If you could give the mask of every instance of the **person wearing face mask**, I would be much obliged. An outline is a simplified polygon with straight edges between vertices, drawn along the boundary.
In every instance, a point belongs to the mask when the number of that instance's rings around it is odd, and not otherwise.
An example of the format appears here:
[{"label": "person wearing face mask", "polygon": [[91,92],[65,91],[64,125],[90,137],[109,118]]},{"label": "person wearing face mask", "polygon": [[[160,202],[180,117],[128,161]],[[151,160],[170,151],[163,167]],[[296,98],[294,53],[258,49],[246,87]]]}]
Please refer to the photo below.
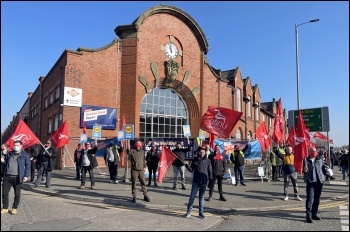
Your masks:
[{"label": "person wearing face mask", "polygon": [[52,147],[51,146],[51,142],[52,141],[48,140],[45,145],[40,151],[37,157],[38,176],[35,182],[34,183],[34,188],[36,188],[40,186],[41,181],[44,174],[46,175],[46,182],[45,184],[46,188],[50,188],[51,180],[51,173],[54,168],[55,168],[56,164],[57,150]]},{"label": "person wearing face mask", "polygon": [[191,149],[190,147],[186,148],[182,148],[182,144],[181,142],[177,142],[176,147],[174,150],[171,151],[178,157],[172,163],[174,175],[173,180],[173,186],[172,190],[176,190],[178,175],[180,172],[182,190],[186,190],[185,183],[185,167],[184,162],[186,157],[186,153],[192,150]]},{"label": "person wearing face mask", "polygon": [[158,186],[156,180],[156,173],[158,168],[158,164],[160,159],[160,154],[157,150],[157,147],[154,145],[152,145],[151,150],[147,152],[146,158],[147,166],[147,167],[149,171],[149,181],[147,186],[150,186],[151,184],[152,174],[153,176],[153,178],[154,186]]},{"label": "person wearing face mask", "polygon": [[[5,158],[1,156],[1,163],[5,165],[4,170],[4,176],[2,190],[2,197],[3,207],[1,210],[1,214],[9,212],[13,215],[17,213],[17,210],[20,203],[21,193],[21,184],[28,181],[28,178],[30,174],[31,167],[31,163],[29,154],[22,149],[23,143],[19,140],[14,141],[14,150],[8,154]],[[8,208],[9,204],[9,193],[12,186],[14,189],[14,196],[15,194],[14,201],[10,212]]]},{"label": "person wearing face mask", "polygon": [[304,161],[303,165],[304,181],[306,184],[306,191],[307,195],[306,200],[306,219],[308,223],[312,223],[314,219],[315,220],[321,220],[321,218],[317,215],[320,201],[320,198],[324,182],[326,178],[326,174],[327,172],[326,167],[321,157],[317,155],[316,148],[310,147],[308,150],[308,157]]},{"label": "person wearing face mask", "polygon": [[287,145],[285,148],[285,154],[281,154],[281,152],[278,148],[276,154],[279,158],[283,159],[283,163],[284,183],[284,200],[287,201],[288,199],[288,190],[289,182],[291,179],[293,186],[295,199],[299,201],[303,201],[302,200],[299,195],[298,190],[297,179],[297,175],[296,170],[294,164],[294,157],[293,150],[291,145]]},{"label": "person wearing face mask", "polygon": [[144,201],[149,202],[151,201],[147,195],[147,188],[145,182],[144,174],[146,166],[146,160],[144,151],[142,148],[142,142],[140,141],[136,141],[135,146],[133,149],[127,149],[128,158],[131,162],[131,171],[132,193],[132,202],[136,204],[136,180],[138,179],[141,185],[144,197]]},{"label": "person wearing face mask", "polygon": [[226,161],[224,158],[224,154],[223,156],[220,152],[220,147],[219,145],[215,145],[215,150],[214,152],[210,154],[208,158],[211,162],[213,173],[213,181],[210,183],[209,188],[209,197],[205,200],[210,201],[212,198],[214,187],[216,180],[218,181],[218,189],[220,196],[220,200],[222,201],[226,201],[225,197],[223,196],[222,183],[224,175],[226,168]]},{"label": "person wearing face mask", "polygon": [[[8,153],[8,148],[7,144],[2,144],[1,149],[1,158],[5,159]],[[4,173],[5,163],[1,163],[1,185],[3,182]]]},{"label": "person wearing face mask", "polygon": [[89,172],[90,179],[91,183],[91,189],[95,189],[94,173],[93,170],[95,168],[99,165],[98,164],[95,154],[97,151],[97,139],[95,139],[94,148],[91,148],[91,146],[90,142],[85,142],[85,147],[81,152],[82,155],[80,161],[78,161],[78,164],[81,168],[81,176],[82,174],[81,181],[81,185],[77,188],[81,189],[85,188],[86,177],[86,173]]}]

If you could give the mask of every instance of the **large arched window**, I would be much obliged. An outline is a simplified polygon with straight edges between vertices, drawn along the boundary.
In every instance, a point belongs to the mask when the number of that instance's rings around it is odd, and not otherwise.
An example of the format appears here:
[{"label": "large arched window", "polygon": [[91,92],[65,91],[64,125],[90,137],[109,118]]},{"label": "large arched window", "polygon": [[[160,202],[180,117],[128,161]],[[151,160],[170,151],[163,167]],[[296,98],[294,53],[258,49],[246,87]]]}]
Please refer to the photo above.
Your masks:
[{"label": "large arched window", "polygon": [[146,142],[146,140],[150,138],[184,138],[182,125],[188,125],[188,117],[187,108],[185,104],[181,98],[174,90],[162,88],[156,88],[144,96],[141,104],[140,117],[140,138],[144,138]]}]

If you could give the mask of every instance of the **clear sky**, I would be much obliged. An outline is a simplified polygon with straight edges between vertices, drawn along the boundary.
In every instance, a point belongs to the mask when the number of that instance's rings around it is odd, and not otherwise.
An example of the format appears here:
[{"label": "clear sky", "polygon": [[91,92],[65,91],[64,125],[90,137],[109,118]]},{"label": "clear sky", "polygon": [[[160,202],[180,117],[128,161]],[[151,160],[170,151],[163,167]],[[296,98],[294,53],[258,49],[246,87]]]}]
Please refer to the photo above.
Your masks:
[{"label": "clear sky", "polygon": [[106,1],[96,2],[25,2],[1,1],[1,133],[5,130],[14,116],[21,108],[25,102],[28,92],[34,92],[39,83],[38,77],[46,76],[65,49],[75,50],[79,47],[92,48],[99,48],[108,44],[117,37],[114,30],[117,26],[130,24],[139,16],[151,7],[160,4],[172,5],[181,9],[187,13],[198,23],[208,40],[210,49],[207,55],[210,65],[217,69],[226,70],[240,67],[243,77],[250,77],[253,85],[258,84],[263,102],[282,99],[282,106],[288,111],[297,109],[295,24],[300,24],[317,18],[320,22],[303,24],[298,27],[299,73],[299,92],[301,109],[329,107],[330,125],[329,137],[334,140],[335,146],[349,145],[349,3],[344,1],[314,2],[237,2],[217,1],[207,2],[185,1],[111,2]]}]

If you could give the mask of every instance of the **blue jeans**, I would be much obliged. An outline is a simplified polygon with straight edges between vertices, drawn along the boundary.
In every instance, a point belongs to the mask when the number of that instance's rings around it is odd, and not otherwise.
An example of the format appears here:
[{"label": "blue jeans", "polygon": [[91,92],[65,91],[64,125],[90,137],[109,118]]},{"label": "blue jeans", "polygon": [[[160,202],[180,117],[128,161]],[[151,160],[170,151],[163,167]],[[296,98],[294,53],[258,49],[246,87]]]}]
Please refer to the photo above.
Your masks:
[{"label": "blue jeans", "polygon": [[238,167],[235,166],[234,169],[236,184],[237,184],[240,179],[240,183],[244,183],[244,167],[243,165]]},{"label": "blue jeans", "polygon": [[349,170],[347,166],[341,166],[341,167],[343,178],[342,178],[344,181],[349,173]]},{"label": "blue jeans", "polygon": [[191,212],[193,207],[193,203],[199,189],[199,213],[203,213],[204,207],[204,196],[206,188],[207,183],[203,183],[201,184],[196,182],[192,182],[192,185],[191,192],[187,207],[187,211],[190,212]]},{"label": "blue jeans", "polygon": [[75,165],[76,167],[76,179],[81,179],[81,166],[78,165],[76,161]]},{"label": "blue jeans", "polygon": [[306,212],[307,216],[311,218],[313,216],[317,215],[319,206],[321,193],[322,191],[323,183],[317,182],[308,182],[306,186],[306,191],[307,195],[306,200]]},{"label": "blue jeans", "polygon": [[185,166],[182,166],[178,167],[174,165],[173,166],[174,177],[173,180],[173,185],[176,186],[177,182],[178,173],[180,173],[181,181],[181,183],[184,187],[185,183]]}]

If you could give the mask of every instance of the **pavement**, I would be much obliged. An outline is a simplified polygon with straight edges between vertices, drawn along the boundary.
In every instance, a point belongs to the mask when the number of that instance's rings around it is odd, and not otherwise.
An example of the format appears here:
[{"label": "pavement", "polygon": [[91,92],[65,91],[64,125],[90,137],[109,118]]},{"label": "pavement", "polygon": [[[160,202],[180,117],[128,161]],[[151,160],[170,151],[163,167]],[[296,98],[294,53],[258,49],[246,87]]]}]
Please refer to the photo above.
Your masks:
[{"label": "pavement", "polygon": [[[52,175],[51,184],[50,188],[46,188],[44,181],[38,188],[34,188],[34,183],[23,183],[22,189],[47,195],[87,202],[92,202],[101,203],[118,206],[133,207],[165,208],[181,210],[185,212],[191,189],[191,182],[190,173],[186,170],[185,174],[186,180],[186,190],[182,190],[180,184],[177,185],[177,190],[172,190],[173,185],[172,180],[173,171],[170,166],[162,183],[158,183],[158,186],[152,186],[147,187],[150,202],[143,201],[143,195],[139,181],[137,184],[137,200],[135,204],[131,202],[132,197],[131,192],[131,182],[122,180],[125,173],[125,168],[119,168],[118,173],[119,184],[110,183],[109,173],[107,168],[94,169],[95,179],[95,189],[90,189],[90,182],[88,173],[85,189],[79,189],[80,181],[75,179],[75,172],[74,168],[65,168],[61,170],[53,170]],[[282,181],[276,182],[268,181],[267,177],[262,179],[254,174],[249,172],[245,174],[246,180],[246,186],[229,184],[228,180],[224,180],[223,187],[224,196],[228,201],[220,201],[216,184],[215,187],[213,197],[210,202],[205,201],[205,212],[216,214],[231,214],[236,211],[249,210],[271,210],[300,207],[305,207],[306,194],[305,187],[302,176],[298,176],[299,195],[304,201],[298,201],[294,198],[292,182],[289,186],[289,201],[283,201],[283,177],[278,178]],[[336,166],[333,170],[335,180],[327,181],[324,186],[321,197],[321,203],[349,200],[349,177],[344,181],[340,181],[343,176]],[[194,208],[198,208],[198,193],[194,203]],[[205,200],[208,196],[208,189],[205,194]],[[146,184],[148,183],[148,179],[146,179]]]}]

